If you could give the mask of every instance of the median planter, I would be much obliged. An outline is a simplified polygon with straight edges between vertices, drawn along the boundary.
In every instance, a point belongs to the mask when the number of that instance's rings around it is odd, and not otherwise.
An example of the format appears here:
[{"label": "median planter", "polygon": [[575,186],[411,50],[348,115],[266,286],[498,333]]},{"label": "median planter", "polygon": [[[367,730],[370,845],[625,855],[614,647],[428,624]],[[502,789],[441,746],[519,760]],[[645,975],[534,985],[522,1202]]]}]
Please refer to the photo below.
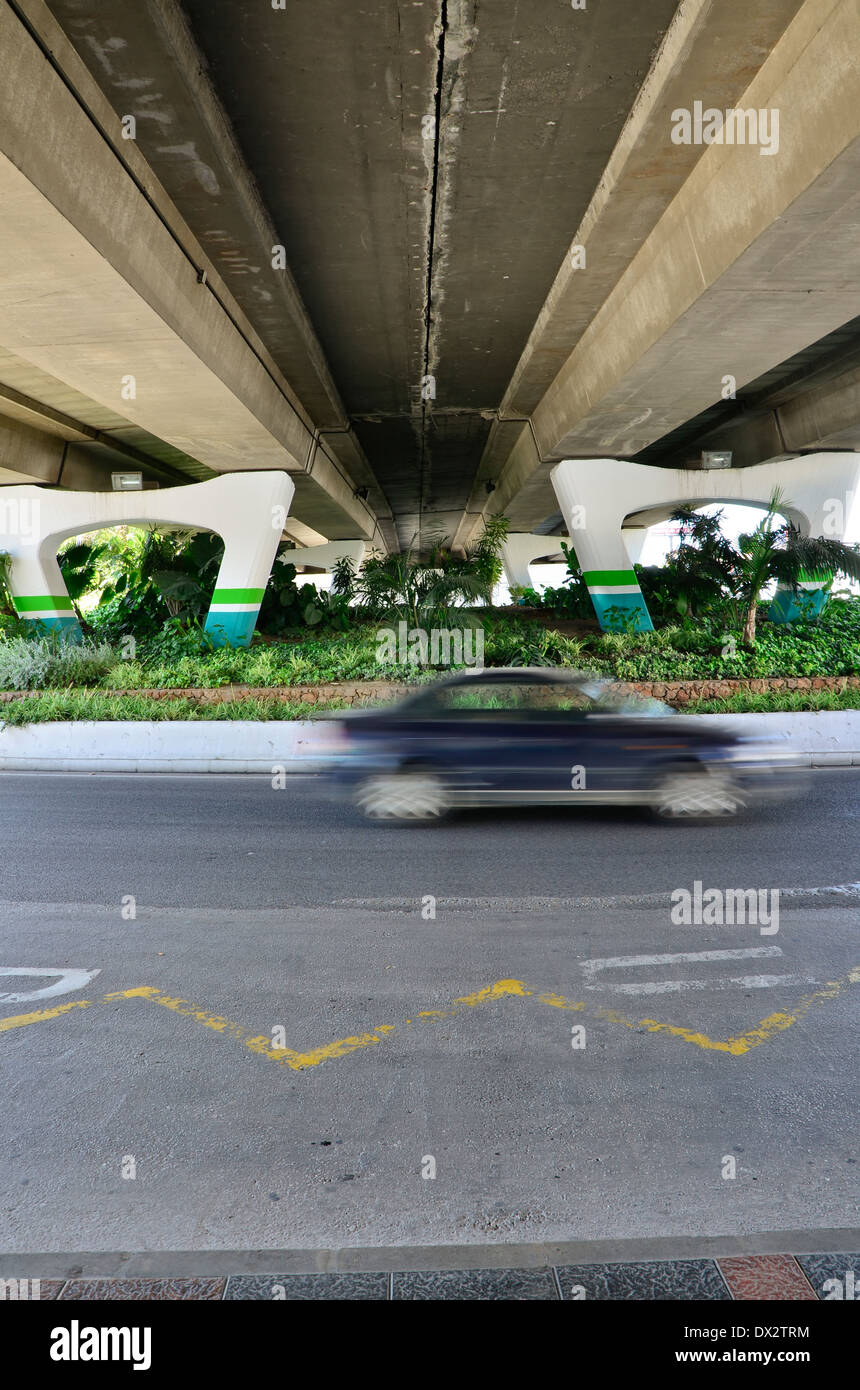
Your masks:
[{"label": "median planter", "polygon": [[[215,687],[200,687],[121,690],[92,687],[93,693],[109,699],[130,696],[151,701],[192,700],[206,705],[247,700],[269,700],[300,705],[338,706],[344,708],[358,707],[401,697],[417,687],[406,683],[385,681],[356,681],[312,684],[257,686],[234,684]],[[728,699],[739,694],[768,694],[774,692],[857,691],[860,708],[860,676],[838,676],[749,678],[717,678],[676,681],[618,681],[619,689],[658,699],[680,709],[692,701]],[[58,693],[58,691],[0,691],[0,704]]]},{"label": "median planter", "polygon": [[[210,704],[239,701],[245,699],[273,700],[300,705],[308,705],[336,703],[346,708],[393,698],[406,693],[415,686],[390,682],[374,682],[358,681],[307,685],[289,685],[255,686],[234,684],[212,687],[163,687],[155,689],[110,689],[95,687],[90,688],[101,697],[118,698],[129,696],[156,701],[188,699]],[[0,691],[0,704],[22,699],[35,698],[58,692],[46,690]]]}]

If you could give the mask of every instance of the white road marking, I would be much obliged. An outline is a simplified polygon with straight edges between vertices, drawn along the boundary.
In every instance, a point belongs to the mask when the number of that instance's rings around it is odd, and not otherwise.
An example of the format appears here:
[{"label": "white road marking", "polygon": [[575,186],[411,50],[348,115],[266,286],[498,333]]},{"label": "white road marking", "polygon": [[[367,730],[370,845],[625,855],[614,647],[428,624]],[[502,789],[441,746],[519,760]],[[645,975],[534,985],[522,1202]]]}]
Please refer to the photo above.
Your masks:
[{"label": "white road marking", "polygon": [[817,983],[812,977],[790,974],[784,975],[768,975],[673,981],[650,982],[626,984],[610,984],[603,987],[611,992],[628,995],[642,995],[677,992],[692,989],[762,989],[782,984]]},{"label": "white road marking", "polygon": [[[546,910],[567,910],[572,911],[635,906],[658,908],[671,905],[671,894],[669,890],[663,892],[601,896],[585,896],[575,897],[555,895],[538,896],[476,897],[437,895],[437,907],[455,911],[539,912]],[[860,880],[851,883],[790,888],[780,888],[780,901],[830,896],[851,900],[860,899]],[[351,898],[336,900],[330,905],[334,908],[361,909],[384,911],[414,911],[415,896]]]},{"label": "white road marking", "polygon": [[695,964],[782,957],[782,949],[776,946],[769,946],[706,951],[663,954],[649,954],[590,959],[580,962],[588,990],[600,990],[626,995],[646,995],[682,992],[686,990],[721,989],[758,989],[801,982],[814,983],[809,977],[794,975],[717,976],[709,978],[675,979],[618,984],[596,979],[597,973],[607,970],[662,966],[691,963]]},{"label": "white road marking", "polygon": [[100,973],[99,969],[89,971],[80,968],[0,967],[0,977],[32,977],[53,979],[54,983],[29,992],[0,993],[0,1004],[31,1002],[49,998],[84,988]]},{"label": "white road marking", "polygon": [[783,954],[781,948],[774,946],[739,948],[697,952],[688,952],[665,954],[648,954],[589,959],[581,962],[582,969],[587,978],[591,979],[598,970],[644,966],[669,965],[679,963],[691,963],[758,958],[772,958]]}]

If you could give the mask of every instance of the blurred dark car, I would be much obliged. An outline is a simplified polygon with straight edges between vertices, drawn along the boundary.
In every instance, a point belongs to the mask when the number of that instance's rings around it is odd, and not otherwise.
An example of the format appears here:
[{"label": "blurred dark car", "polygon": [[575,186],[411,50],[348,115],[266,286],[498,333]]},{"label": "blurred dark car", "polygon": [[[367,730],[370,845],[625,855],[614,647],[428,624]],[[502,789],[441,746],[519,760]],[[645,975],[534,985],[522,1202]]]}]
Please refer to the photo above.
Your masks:
[{"label": "blurred dark car", "polygon": [[661,703],[624,692],[614,683],[547,669],[499,668],[467,672],[425,688],[387,707],[351,713],[330,728],[327,749],[336,786],[349,794],[365,818],[406,822],[432,822],[460,807],[610,804],[647,806],[666,819],[706,819],[734,816],[754,799],[789,793],[798,788],[796,758],[767,743],[730,732],[716,724],[685,719]]}]

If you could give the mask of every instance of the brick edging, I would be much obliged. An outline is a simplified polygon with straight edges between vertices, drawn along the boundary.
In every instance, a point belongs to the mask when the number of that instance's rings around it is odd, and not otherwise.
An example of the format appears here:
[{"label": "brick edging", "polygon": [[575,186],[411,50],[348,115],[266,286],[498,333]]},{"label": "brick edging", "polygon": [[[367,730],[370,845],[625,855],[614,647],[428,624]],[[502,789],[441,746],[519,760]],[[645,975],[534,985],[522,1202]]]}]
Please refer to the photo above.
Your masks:
[{"label": "brick edging", "polygon": [[712,699],[727,698],[740,693],[752,693],[830,691],[860,690],[860,676],[843,675],[814,677],[716,678],[693,680],[639,682],[617,682],[620,688],[673,703],[683,704],[695,699]]},{"label": "brick edging", "polygon": [[[134,696],[152,700],[193,699],[203,703],[220,703],[240,699],[268,699],[297,704],[315,704],[338,700],[348,707],[373,700],[404,695],[419,688],[405,683],[376,681],[353,681],[284,686],[254,686],[234,684],[217,687],[204,687],[141,689],[107,689],[100,687],[81,687],[82,691],[110,697]],[[671,681],[616,681],[619,689],[659,699],[671,704],[684,705],[692,700],[728,698],[739,693],[803,692],[860,690],[860,676],[841,675],[813,677],[721,678]],[[0,704],[50,694],[62,694],[59,688],[0,692]]]}]

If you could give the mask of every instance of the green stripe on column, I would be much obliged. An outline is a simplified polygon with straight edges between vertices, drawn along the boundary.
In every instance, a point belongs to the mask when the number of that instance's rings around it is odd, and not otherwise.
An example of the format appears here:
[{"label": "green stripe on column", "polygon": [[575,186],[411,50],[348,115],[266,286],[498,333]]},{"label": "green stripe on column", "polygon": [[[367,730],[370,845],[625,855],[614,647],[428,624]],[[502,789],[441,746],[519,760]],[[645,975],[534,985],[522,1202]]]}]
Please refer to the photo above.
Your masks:
[{"label": "green stripe on column", "polygon": [[68,595],[62,596],[14,596],[14,603],[18,612],[34,612],[48,610],[72,610],[72,602]]},{"label": "green stripe on column", "polygon": [[211,603],[261,603],[265,592],[265,588],[216,588],[212,597]]},{"label": "green stripe on column", "polygon": [[638,583],[635,572],[631,569],[624,570],[606,570],[584,571],[583,578],[587,585],[626,585]]}]

